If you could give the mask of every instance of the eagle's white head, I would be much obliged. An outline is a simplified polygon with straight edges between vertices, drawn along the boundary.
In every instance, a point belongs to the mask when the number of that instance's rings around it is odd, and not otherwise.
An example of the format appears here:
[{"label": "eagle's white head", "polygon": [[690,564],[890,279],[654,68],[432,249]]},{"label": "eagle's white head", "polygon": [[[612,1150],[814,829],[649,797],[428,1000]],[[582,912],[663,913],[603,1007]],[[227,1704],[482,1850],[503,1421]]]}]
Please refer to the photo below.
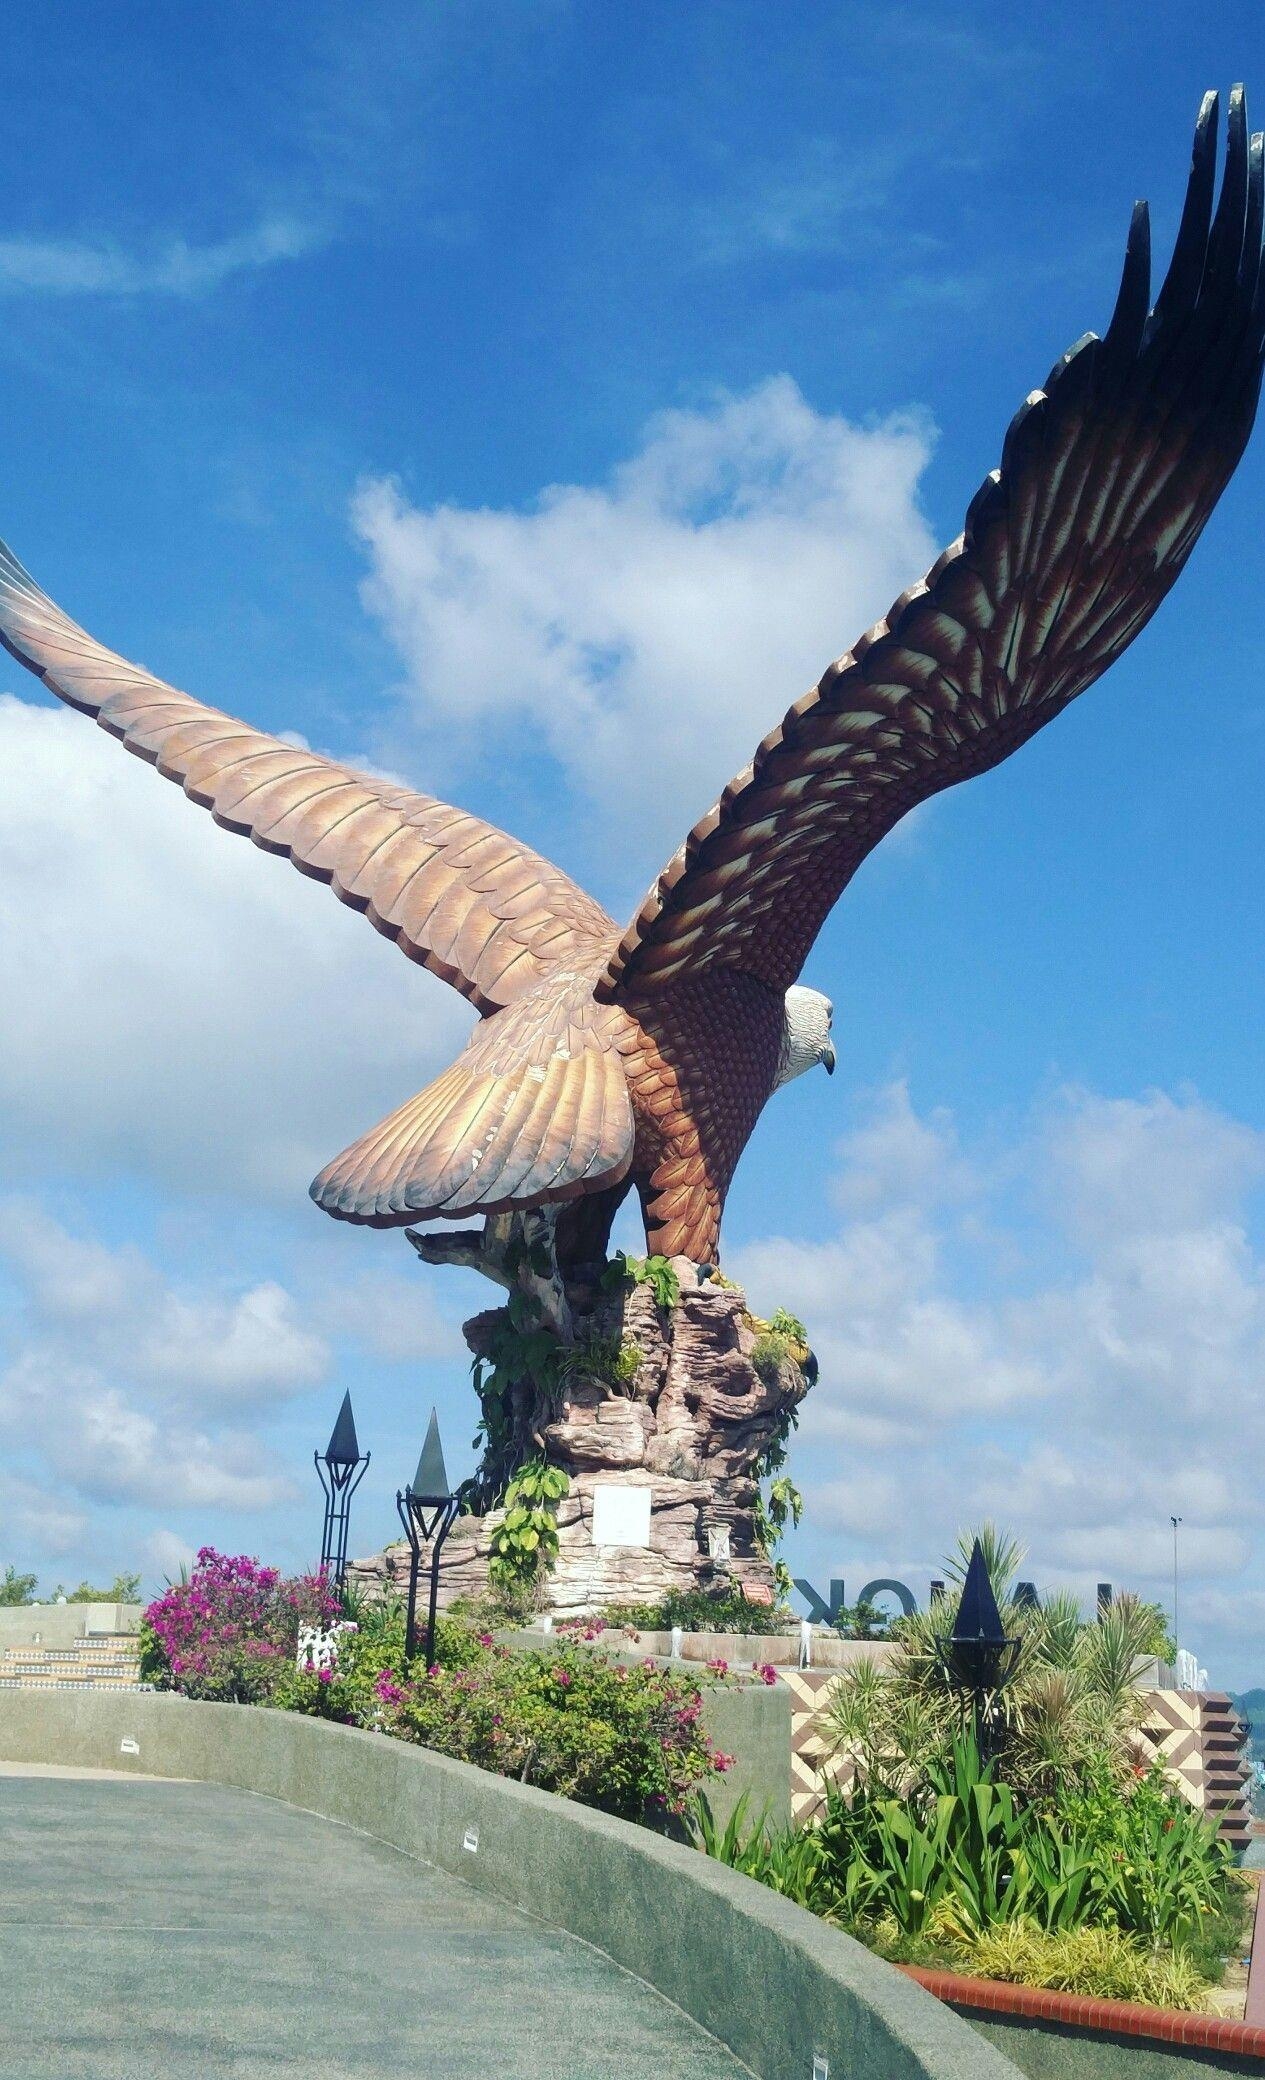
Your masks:
[{"label": "eagle's white head", "polygon": [[786,991],[783,1031],[775,1087],[779,1088],[819,1062],[832,1074],[836,1064],[835,1051],[830,1039],[833,1010],[830,1000],[817,990],[795,984]]}]

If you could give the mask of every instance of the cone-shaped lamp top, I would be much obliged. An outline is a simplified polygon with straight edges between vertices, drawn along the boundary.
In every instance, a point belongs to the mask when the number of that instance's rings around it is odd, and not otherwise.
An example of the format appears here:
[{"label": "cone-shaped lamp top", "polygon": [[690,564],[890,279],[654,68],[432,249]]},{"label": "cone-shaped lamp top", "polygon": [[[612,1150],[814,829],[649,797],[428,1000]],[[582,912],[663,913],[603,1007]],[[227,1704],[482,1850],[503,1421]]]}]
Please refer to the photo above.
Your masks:
[{"label": "cone-shaped lamp top", "polygon": [[344,1396],[327,1448],[326,1457],[328,1464],[349,1467],[359,1462],[360,1454],[349,1390]]},{"label": "cone-shaped lamp top", "polygon": [[433,1407],[424,1443],[411,1487],[412,1495],[427,1499],[446,1499],[450,1494],[436,1412]]},{"label": "cone-shaped lamp top", "polygon": [[995,1596],[978,1538],[974,1543],[951,1636],[954,1642],[982,1642],[1000,1646],[1006,1644],[1006,1637]]}]

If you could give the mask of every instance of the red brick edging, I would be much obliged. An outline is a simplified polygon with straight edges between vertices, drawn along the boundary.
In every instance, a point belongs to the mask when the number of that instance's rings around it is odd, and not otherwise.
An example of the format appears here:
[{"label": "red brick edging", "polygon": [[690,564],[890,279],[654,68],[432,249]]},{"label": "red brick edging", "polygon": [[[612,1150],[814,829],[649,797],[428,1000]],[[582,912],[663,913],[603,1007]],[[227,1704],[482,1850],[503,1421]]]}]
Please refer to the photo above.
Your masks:
[{"label": "red brick edging", "polygon": [[1265,2027],[1207,2014],[1164,2010],[1136,2004],[987,1980],[950,1972],[903,1966],[905,1973],[942,2001],[955,2007],[1196,2048],[1202,2048],[1265,2061]]}]

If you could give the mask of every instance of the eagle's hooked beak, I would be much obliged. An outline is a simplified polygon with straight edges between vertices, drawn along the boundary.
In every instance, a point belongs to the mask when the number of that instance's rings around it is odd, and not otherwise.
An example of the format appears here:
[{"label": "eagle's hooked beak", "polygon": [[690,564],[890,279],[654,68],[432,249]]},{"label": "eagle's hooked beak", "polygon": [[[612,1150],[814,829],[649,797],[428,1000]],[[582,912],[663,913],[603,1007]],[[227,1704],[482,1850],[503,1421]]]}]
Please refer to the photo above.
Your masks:
[{"label": "eagle's hooked beak", "polygon": [[827,1073],[833,1075],[836,1067],[836,1053],[832,1043],[827,1042],[819,1058]]}]

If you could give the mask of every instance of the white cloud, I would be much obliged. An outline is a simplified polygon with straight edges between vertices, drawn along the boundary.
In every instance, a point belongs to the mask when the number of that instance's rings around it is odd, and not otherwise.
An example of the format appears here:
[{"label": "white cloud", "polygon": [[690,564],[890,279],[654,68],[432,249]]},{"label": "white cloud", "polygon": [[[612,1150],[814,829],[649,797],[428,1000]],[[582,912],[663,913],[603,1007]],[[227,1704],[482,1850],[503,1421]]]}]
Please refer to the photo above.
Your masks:
[{"label": "white cloud", "polygon": [[1265,1509],[1254,1472],[1265,1450],[1265,1256],[1250,1230],[1251,1190],[1265,1173],[1265,1137],[1189,1093],[1122,1099],[1069,1089],[1039,1111],[1029,1130],[983,1162],[963,1156],[950,1117],[919,1118],[902,1083],[870,1096],[840,1152],[838,1233],[811,1245],[773,1238],[742,1250],[734,1267],[762,1312],[781,1303],[804,1317],[821,1361],[821,1380],[805,1404],[790,1463],[808,1494],[810,1534],[799,1541],[809,1573],[887,1572],[895,1564],[930,1574],[960,1528],[991,1515],[1029,1542],[1033,1575],[1090,1593],[1099,1577],[1169,1600],[1172,1574],[1171,1514],[1179,1515],[1184,1624],[1204,1661],[1244,1673],[1234,1614],[1240,1590],[1251,1597],[1265,1539]]},{"label": "white cloud", "polygon": [[0,694],[0,972],[14,981],[0,1000],[0,1145],[12,1170],[144,1173],[179,1187],[274,1195],[300,1208],[310,1179],[339,1149],[428,1080],[458,1051],[471,1016],[457,995],[407,961],[326,890],[214,825],[210,817],[78,715]]},{"label": "white cloud", "polygon": [[794,699],[926,568],[936,550],[916,503],[916,485],[931,448],[927,422],[907,415],[863,428],[811,408],[790,378],[777,376],[742,396],[721,395],[707,408],[667,412],[652,421],[637,453],[600,486],[553,485],[526,511],[411,506],[394,482],[366,482],[355,505],[356,524],[372,560],[363,595],[406,661],[413,721],[435,751],[472,759],[496,750],[521,761],[525,778],[544,750],[581,802],[599,810],[622,842],[635,830],[647,880]]},{"label": "white cloud", "polygon": [[1187,1094],[1179,1098],[1153,1091],[1138,1099],[1109,1099],[1070,1088],[1052,1112],[1047,1131],[1049,1185],[1070,1229],[1109,1246],[1114,1236],[1130,1236],[1141,1226],[1148,1234],[1185,1233],[1240,1209],[1249,1189],[1265,1175],[1265,1136]]},{"label": "white cloud", "polygon": [[178,1290],[134,1246],[115,1249],[70,1233],[32,1201],[0,1200],[0,1256],[24,1283],[34,1334],[80,1361],[86,1358],[125,1369],[130,1377],[169,1394],[224,1404],[282,1398],[320,1381],[328,1370],[329,1354],[324,1342],[301,1323],[292,1297],[274,1282],[262,1282],[234,1295]]},{"label": "white cloud", "polygon": [[942,1107],[923,1119],[914,1111],[906,1080],[897,1080],[878,1093],[868,1116],[840,1143],[840,1165],[834,1189],[835,1202],[843,1211],[858,1214],[868,1209],[888,1209],[894,1206],[925,1207],[969,1193],[976,1181],[959,1154],[953,1120]]},{"label": "white cloud", "polygon": [[794,139],[783,154],[762,160],[746,152],[714,158],[705,191],[686,203],[676,188],[668,205],[652,205],[651,217],[688,266],[737,266],[767,256],[871,251],[883,240],[888,198],[914,155],[925,149],[925,138],[901,144],[889,137],[883,145],[868,139],[863,149],[845,150],[837,137],[809,135]]},{"label": "white cloud", "polygon": [[164,1527],[151,1533],[145,1543],[145,1555],[153,1569],[165,1579],[177,1581],[183,1569],[192,1567],[195,1557],[195,1548],[173,1531]]},{"label": "white cloud", "polygon": [[292,219],[268,218],[249,231],[199,246],[181,237],[153,242],[145,252],[129,252],[116,243],[22,237],[0,239],[0,294],[101,295],[126,296],[149,294],[192,296],[213,290],[233,275],[266,267],[277,261],[301,256],[322,242],[317,230]]},{"label": "white cloud", "polygon": [[292,1483],[272,1466],[254,1427],[284,1400],[327,1377],[330,1355],[324,1340],[305,1326],[290,1295],[273,1282],[233,1293],[175,1285],[134,1246],[115,1249],[67,1231],[34,1201],[0,1201],[0,1257],[18,1290],[0,1341],[0,1415],[21,1447],[80,1497],[97,1502],[257,1510],[289,1497]]},{"label": "white cloud", "polygon": [[314,1315],[325,1335],[351,1337],[374,1354],[391,1362],[456,1358],[468,1364],[469,1355],[456,1323],[443,1313],[437,1301],[433,1282],[387,1271],[372,1271],[328,1285],[314,1299]]},{"label": "white cloud", "polygon": [[80,1363],[46,1343],[26,1348],[0,1376],[0,1419],[79,1502],[256,1511],[291,1498],[296,1491],[290,1478],[278,1471],[252,1431],[207,1426],[183,1409],[157,1411],[143,1404],[130,1385],[121,1384],[97,1366]]},{"label": "white cloud", "polygon": [[28,1571],[24,1555],[35,1549],[56,1560],[80,1547],[88,1527],[89,1517],[82,1505],[30,1478],[0,1471],[0,1572],[7,1565],[14,1565],[20,1573]]}]

